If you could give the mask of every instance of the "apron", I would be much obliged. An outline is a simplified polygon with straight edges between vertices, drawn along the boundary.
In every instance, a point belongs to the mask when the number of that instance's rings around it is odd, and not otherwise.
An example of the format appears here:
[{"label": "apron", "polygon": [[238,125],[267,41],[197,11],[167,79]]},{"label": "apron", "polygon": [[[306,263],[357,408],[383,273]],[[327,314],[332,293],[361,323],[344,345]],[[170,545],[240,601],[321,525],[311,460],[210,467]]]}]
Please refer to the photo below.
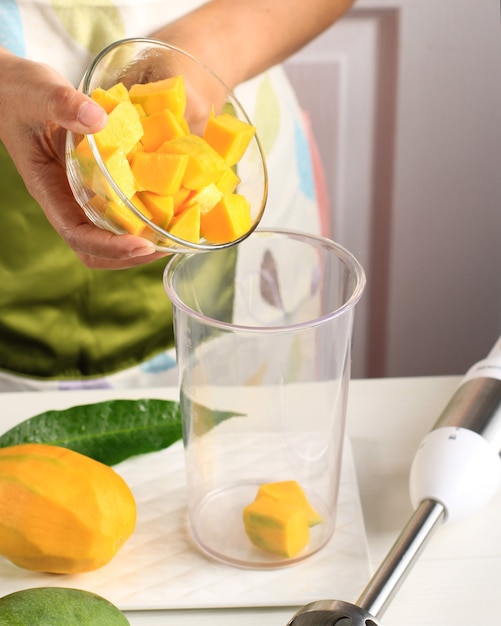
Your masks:
[{"label": "apron", "polygon": [[[74,253],[53,230],[40,208],[28,193],[6,150],[0,142],[0,390],[123,386],[174,383],[175,357],[173,346],[172,310],[163,287],[162,276],[167,260],[163,259],[144,266],[123,270],[96,270],[85,267]],[[16,54],[52,65],[77,87],[86,68],[97,52],[112,41],[126,37],[145,36],[202,3],[194,0],[147,1],[75,0],[3,0],[0,4],[0,44]],[[256,127],[265,153],[269,175],[268,204],[261,224],[278,226],[319,233],[320,225],[309,146],[309,138],[297,100],[282,68],[275,68],[239,86],[235,91]],[[223,273],[214,283],[214,293],[225,289]]]}]

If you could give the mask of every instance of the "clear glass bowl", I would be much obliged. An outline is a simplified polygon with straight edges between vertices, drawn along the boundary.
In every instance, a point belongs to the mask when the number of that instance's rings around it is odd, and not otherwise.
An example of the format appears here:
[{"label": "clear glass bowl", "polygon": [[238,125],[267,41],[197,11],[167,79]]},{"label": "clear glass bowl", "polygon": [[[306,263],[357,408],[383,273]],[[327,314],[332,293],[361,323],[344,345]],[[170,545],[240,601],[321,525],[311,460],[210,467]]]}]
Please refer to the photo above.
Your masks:
[{"label": "clear glass bowl", "polygon": [[[268,185],[266,166],[262,149],[256,133],[253,137],[243,156],[233,168],[239,180],[234,192],[244,196],[250,204],[251,226],[245,233],[230,241],[212,243],[202,238],[199,242],[188,241],[170,233],[167,226],[163,227],[141,212],[121,188],[108,169],[93,135],[87,135],[88,151],[85,160],[76,149],[84,137],[68,132],[66,142],[66,166],[69,183],[75,197],[90,220],[99,227],[118,234],[134,232],[153,242],[159,251],[174,252],[194,252],[224,248],[236,244],[246,238],[259,224],[266,204]],[[80,86],[82,92],[89,95],[97,88],[108,89],[121,81],[129,89],[131,85],[138,83],[148,83],[179,75],[183,77],[187,99],[185,118],[189,126],[189,132],[201,136],[210,116],[224,111],[247,123],[252,124],[244,109],[230,89],[204,64],[186,52],[160,41],[147,38],[132,38],[118,41],[103,49],[95,58],[85,73]],[[203,104],[197,95],[202,89],[212,95],[210,105]],[[119,212],[107,210],[111,195],[115,206],[119,204]],[[129,223],[136,224],[133,232],[130,227]]]}]

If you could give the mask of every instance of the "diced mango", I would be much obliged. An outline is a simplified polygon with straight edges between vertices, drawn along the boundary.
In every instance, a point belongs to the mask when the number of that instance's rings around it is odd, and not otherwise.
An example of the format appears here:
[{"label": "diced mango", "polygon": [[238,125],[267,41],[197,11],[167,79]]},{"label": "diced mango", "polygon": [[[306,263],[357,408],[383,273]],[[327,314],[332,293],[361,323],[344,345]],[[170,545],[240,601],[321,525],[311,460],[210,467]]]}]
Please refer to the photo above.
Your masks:
[{"label": "diced mango", "polygon": [[126,205],[119,201],[109,201],[103,213],[104,217],[109,219],[114,223],[118,225],[130,234],[141,235],[145,227],[145,223],[129,209]]},{"label": "diced mango", "polygon": [[[188,241],[199,242],[201,237],[212,243],[225,243],[239,238],[251,228],[250,206],[247,200],[235,192],[240,180],[233,167],[234,162],[240,159],[254,133],[254,128],[228,114],[216,115],[212,112],[206,131],[207,139],[191,133],[185,116],[186,96],[183,76],[175,76],[150,83],[133,85],[129,90],[121,82],[108,89],[97,88],[91,96],[109,113],[105,129],[93,135],[104,163],[117,186],[144,216],[175,236]],[[75,148],[84,183],[96,194],[91,204],[128,232],[139,234],[145,229],[140,218],[128,210],[96,164],[86,135]]]},{"label": "diced mango", "polygon": [[186,204],[189,199],[195,192],[186,188],[181,186],[179,190],[173,194],[174,214],[176,215],[184,209],[187,208]]},{"label": "diced mango", "polygon": [[173,235],[183,240],[198,243],[200,240],[200,209],[197,204],[191,207],[190,207],[173,217],[169,225],[169,232]]},{"label": "diced mango", "polygon": [[98,104],[108,113],[109,113],[116,107],[119,102],[125,101],[129,101],[129,94],[127,89],[123,83],[119,82],[106,90],[99,87],[93,90],[91,97]]},{"label": "diced mango", "polygon": [[181,185],[188,163],[189,159],[187,155],[155,152],[142,152],[138,151],[134,156],[131,164],[133,173],[138,191],[151,191],[161,195],[171,195],[178,191]]},{"label": "diced mango", "polygon": [[170,110],[176,117],[180,118],[184,116],[186,105],[186,95],[184,87],[184,81],[182,76],[175,76],[149,83],[139,84],[132,85],[129,91],[129,96],[132,102],[140,104],[147,115],[156,113],[166,108]]},{"label": "diced mango", "polygon": [[[105,166],[113,180],[124,195],[129,199],[136,193],[136,183],[129,163],[126,156],[123,151],[118,149],[103,151],[101,154],[102,159]],[[110,199],[117,200],[117,195],[110,185],[101,171],[96,168],[94,171],[93,186],[94,191]]]},{"label": "diced mango", "polygon": [[139,193],[139,198],[152,214],[152,220],[159,226],[166,230],[174,214],[174,200],[172,195],[160,195],[150,191],[144,191]]},{"label": "diced mango", "polygon": [[85,134],[77,145],[74,153],[75,157],[78,161],[83,184],[88,187],[92,187],[92,179],[94,171],[97,165],[88,140],[88,136]]},{"label": "diced mango", "polygon": [[229,194],[233,192],[241,181],[239,177],[232,167],[227,167],[224,171],[220,178],[216,181],[216,185],[220,190],[224,194]]},{"label": "diced mango", "polygon": [[141,142],[146,151],[155,151],[164,143],[172,139],[186,135],[185,129],[176,116],[168,109],[163,110],[148,116],[141,117],[141,121],[144,132]]},{"label": "diced mango", "polygon": [[130,201],[138,211],[148,219],[151,220],[153,219],[153,214],[145,204],[142,200],[137,193],[130,199]]},{"label": "diced mango", "polygon": [[134,106],[137,111],[140,118],[142,118],[146,116],[146,114],[144,111],[144,110],[140,104],[135,103]]},{"label": "diced mango", "polygon": [[213,182],[200,190],[195,192],[186,200],[185,205],[188,207],[198,203],[201,213],[205,213],[211,210],[222,198],[223,194]]},{"label": "diced mango", "polygon": [[227,164],[231,166],[237,163],[242,157],[255,133],[255,128],[251,125],[227,113],[224,113],[219,115],[213,116],[209,119],[203,135],[204,140],[210,145],[223,157]]},{"label": "diced mango", "polygon": [[201,236],[211,243],[225,243],[239,238],[245,234],[251,228],[252,222],[249,203],[244,196],[237,194],[225,195],[210,211],[202,213],[201,218]]},{"label": "diced mango", "polygon": [[257,547],[268,552],[289,558],[296,556],[300,551],[306,547],[309,541],[309,529],[307,517],[303,509],[287,502],[278,501],[274,499],[262,496],[245,507],[243,511],[244,528],[251,542]]},{"label": "diced mango", "polygon": [[287,502],[302,508],[306,515],[310,526],[321,523],[322,519],[316,510],[312,507],[300,485],[293,479],[288,481],[284,481],[264,484],[259,487],[256,498],[265,497],[269,498],[277,502]]},{"label": "diced mango", "polygon": [[118,103],[114,109],[109,113],[107,122],[104,128],[94,135],[96,143],[100,150],[110,150],[119,148],[126,154],[130,152],[141,138],[143,134],[143,129],[138,112],[134,105],[128,101],[123,101]]},{"label": "diced mango", "polygon": [[164,143],[157,151],[173,154],[183,154],[189,156],[189,160],[183,180],[183,186],[189,189],[198,190],[219,179],[226,168],[225,160],[201,138],[196,135],[191,134],[184,137],[178,138]]}]

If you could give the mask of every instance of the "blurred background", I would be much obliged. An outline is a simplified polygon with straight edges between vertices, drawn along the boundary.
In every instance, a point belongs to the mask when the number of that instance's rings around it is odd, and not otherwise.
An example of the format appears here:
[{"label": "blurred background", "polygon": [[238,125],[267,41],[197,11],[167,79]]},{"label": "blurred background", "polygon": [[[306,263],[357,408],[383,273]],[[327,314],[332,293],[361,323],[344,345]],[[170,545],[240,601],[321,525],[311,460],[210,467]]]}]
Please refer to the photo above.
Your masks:
[{"label": "blurred background", "polygon": [[501,41],[499,0],[359,0],[344,19],[287,62],[286,69],[309,116],[323,162],[329,201],[329,235],[356,255],[363,264],[368,276],[368,288],[355,316],[353,377],[418,376],[460,374],[486,355],[501,332]]}]

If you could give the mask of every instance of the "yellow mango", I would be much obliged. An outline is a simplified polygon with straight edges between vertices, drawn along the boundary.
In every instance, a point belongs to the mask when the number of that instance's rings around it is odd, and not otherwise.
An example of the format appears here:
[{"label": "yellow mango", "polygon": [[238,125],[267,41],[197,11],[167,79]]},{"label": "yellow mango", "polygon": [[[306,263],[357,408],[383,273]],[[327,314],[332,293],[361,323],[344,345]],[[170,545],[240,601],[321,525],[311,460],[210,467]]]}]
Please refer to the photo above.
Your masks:
[{"label": "yellow mango", "polygon": [[243,521],[245,530],[252,543],[257,547],[268,552],[289,558],[296,556],[309,543],[309,527],[307,517],[303,509],[287,502],[278,501],[274,499],[262,496],[245,507],[243,511]]},{"label": "yellow mango", "polygon": [[151,191],[161,195],[171,195],[178,191],[182,183],[185,172],[187,168],[189,159],[187,155],[155,152],[143,152],[139,151],[134,155],[131,165],[136,184],[137,191]]},{"label": "yellow mango", "polygon": [[[123,194],[129,199],[136,193],[136,185],[132,170],[127,157],[122,150],[115,150],[103,151],[101,154],[104,165],[115,182]],[[102,173],[96,169],[94,178],[93,187],[95,192],[112,199],[117,199],[117,195],[111,187]]]},{"label": "yellow mango", "polygon": [[157,151],[173,154],[183,154],[189,156],[189,160],[182,183],[187,188],[193,190],[199,190],[220,178],[226,166],[223,158],[214,150],[200,137],[192,134],[179,138],[164,143]]},{"label": "yellow mango", "polygon": [[108,113],[109,113],[116,107],[119,102],[125,101],[129,101],[129,94],[127,89],[124,84],[119,82],[106,90],[102,88],[98,87],[94,89],[90,97],[97,103]]},{"label": "yellow mango", "polygon": [[111,468],[81,454],[65,448],[41,443],[26,443],[0,449],[0,554],[19,566],[28,570],[55,573],[77,573],[95,570],[110,561],[133,532],[136,521],[136,504],[133,495],[124,480]]},{"label": "yellow mango", "polygon": [[144,191],[139,193],[139,197],[143,204],[152,213],[152,221],[162,228],[167,229],[168,226],[174,214],[174,200],[172,195],[160,195],[150,191]]},{"label": "yellow mango", "polygon": [[249,202],[244,196],[237,194],[230,194],[223,197],[213,208],[206,212],[202,213],[200,231],[201,236],[211,243],[223,243],[235,240],[244,235],[251,227],[252,221]]},{"label": "yellow mango", "polygon": [[197,205],[193,205],[172,218],[168,229],[171,234],[183,240],[198,243],[200,240],[200,209]]},{"label": "yellow mango", "polygon": [[310,526],[321,523],[322,519],[309,502],[301,486],[294,480],[285,481],[263,484],[259,488],[256,498],[266,497],[277,502],[287,502],[302,508],[306,515]]},{"label": "yellow mango", "polygon": [[229,194],[235,191],[236,188],[241,181],[239,177],[235,171],[232,167],[227,167],[224,171],[219,179],[215,183],[219,190],[224,194]]},{"label": "yellow mango", "polygon": [[144,111],[144,110],[140,104],[135,103],[134,106],[137,111],[140,118],[142,118],[146,116],[146,114]]},{"label": "yellow mango", "polygon": [[179,190],[172,195],[173,199],[174,210],[174,214],[176,215],[187,207],[186,204],[189,199],[195,192],[191,190],[184,188],[186,187],[181,186]]},{"label": "yellow mango", "polygon": [[94,135],[95,141],[100,150],[111,150],[119,148],[126,154],[130,152],[141,138],[144,132],[137,109],[130,101],[123,101],[118,103],[114,109],[108,115],[108,119],[105,127],[100,131]]},{"label": "yellow mango", "polygon": [[185,203],[186,207],[198,204],[202,213],[205,213],[211,210],[222,198],[223,194],[214,183],[210,183],[210,184],[198,191],[196,191],[189,196]]},{"label": "yellow mango", "polygon": [[75,157],[78,161],[83,184],[88,187],[92,187],[92,179],[94,171],[97,165],[90,146],[87,135],[84,135],[83,137],[76,146],[74,153]]},{"label": "yellow mango", "polygon": [[204,140],[216,150],[224,159],[229,166],[234,165],[241,159],[247,148],[255,133],[255,128],[251,125],[227,113],[224,113],[219,115],[213,116],[209,119],[203,135]]},{"label": "yellow mango", "polygon": [[184,80],[182,76],[175,76],[153,82],[132,85],[129,91],[130,100],[141,105],[147,115],[153,114],[167,108],[178,118],[183,118],[186,106],[186,95],[184,85]]},{"label": "yellow mango", "polygon": [[154,151],[167,141],[187,134],[185,129],[176,116],[168,108],[151,115],[142,117],[141,120],[144,132],[141,142],[146,151]]},{"label": "yellow mango", "polygon": [[141,219],[141,218],[134,214],[127,206],[117,199],[116,201],[110,200],[106,203],[106,206],[103,212],[103,217],[106,219],[110,219],[112,223],[116,224],[125,231],[130,234],[140,236],[146,225]]}]

